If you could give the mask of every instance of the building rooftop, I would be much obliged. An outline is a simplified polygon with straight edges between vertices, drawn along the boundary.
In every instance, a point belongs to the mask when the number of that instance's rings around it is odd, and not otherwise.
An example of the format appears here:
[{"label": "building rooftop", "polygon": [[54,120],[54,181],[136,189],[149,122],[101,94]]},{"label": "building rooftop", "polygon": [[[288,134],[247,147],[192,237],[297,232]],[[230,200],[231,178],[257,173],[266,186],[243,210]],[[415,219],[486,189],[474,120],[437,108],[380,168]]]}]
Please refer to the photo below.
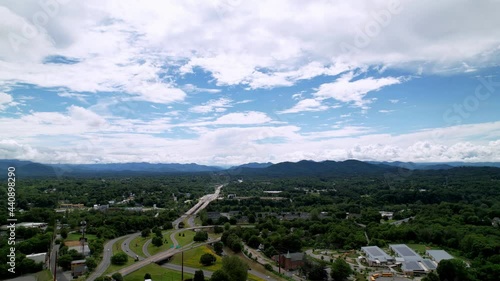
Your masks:
[{"label": "building rooftop", "polygon": [[437,269],[437,265],[432,261],[428,259],[424,259],[422,262],[425,267],[429,270],[433,270]]},{"label": "building rooftop", "polygon": [[427,250],[426,253],[428,255],[434,260],[438,263],[442,260],[454,259],[452,258],[454,257],[450,255],[450,254],[443,250]]},{"label": "building rooftop", "polygon": [[38,253],[36,254],[26,255],[26,258],[30,259],[36,262],[36,263],[43,262],[41,263],[45,262],[47,253]]},{"label": "building rooftop", "polygon": [[425,271],[425,269],[418,263],[420,262],[414,261],[405,261],[402,265],[402,270],[405,272],[411,271],[412,272]]},{"label": "building rooftop", "polygon": [[405,262],[414,261],[421,261],[424,259],[413,250],[406,245],[404,244],[396,244],[394,245],[389,245],[390,248],[400,257],[404,258]]},{"label": "building rooftop", "polygon": [[390,260],[393,262],[394,258],[386,253],[381,249],[377,246],[366,246],[368,247],[363,247],[361,248],[363,252],[364,252],[368,255],[368,259],[372,261],[378,260],[378,261],[382,262],[386,262]]},{"label": "building rooftop", "polygon": [[288,259],[291,259],[293,261],[302,261],[304,257],[304,253],[287,253],[285,257]]}]

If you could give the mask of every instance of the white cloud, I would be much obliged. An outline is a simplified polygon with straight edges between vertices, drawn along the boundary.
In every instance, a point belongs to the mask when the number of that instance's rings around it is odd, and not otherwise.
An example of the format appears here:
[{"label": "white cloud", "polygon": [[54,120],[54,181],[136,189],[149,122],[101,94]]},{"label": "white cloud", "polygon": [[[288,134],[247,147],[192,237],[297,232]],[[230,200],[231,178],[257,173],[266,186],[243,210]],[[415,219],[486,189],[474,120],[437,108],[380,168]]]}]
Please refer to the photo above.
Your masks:
[{"label": "white cloud", "polygon": [[220,93],[221,91],[220,89],[202,88],[196,86],[192,84],[187,84],[183,85],[183,90],[190,93],[209,93],[213,94]]},{"label": "white cloud", "polygon": [[351,72],[343,75],[334,82],[322,84],[314,95],[316,97],[320,99],[325,99],[332,98],[345,103],[351,103],[358,107],[364,107],[372,101],[364,98],[370,92],[377,91],[386,86],[402,83],[402,79],[394,77],[375,78],[371,77],[354,80],[355,75]]},{"label": "white cloud", "polygon": [[[44,87],[65,87],[74,92],[114,91],[118,89],[141,96],[144,100],[161,103],[169,103],[183,100],[182,85],[177,86],[175,77],[169,77],[156,93],[140,90],[144,83],[149,85],[170,70],[186,73],[198,68],[208,72],[219,85],[247,85],[251,89],[293,85],[298,81],[324,75],[334,75],[365,65],[381,65],[391,68],[408,68],[425,72],[469,71],[498,64],[498,46],[500,42],[495,28],[500,22],[495,12],[500,8],[499,1],[487,1],[478,6],[472,1],[461,0],[402,2],[397,13],[390,14],[389,22],[377,23],[377,14],[388,12],[389,4],[385,1],[367,1],[362,5],[330,1],[294,2],[275,0],[264,3],[240,1],[226,5],[219,4],[169,1],[122,4],[118,1],[109,1],[104,4],[96,0],[71,2],[65,5],[59,5],[55,13],[48,16],[48,23],[34,25],[35,15],[47,14],[38,1],[4,1],[0,11],[0,29],[5,36],[0,41],[0,79],[34,84]],[[349,63],[343,63],[346,54],[340,48],[341,43],[355,44],[356,40],[364,36],[366,41],[360,52],[349,54]],[[73,64],[44,64],[43,59],[53,54],[74,58],[79,62]],[[10,34],[20,35],[20,43],[13,49]],[[368,34],[368,27],[378,26],[378,34]],[[26,36],[26,30],[34,30],[34,36]],[[456,18],[467,18],[457,24]],[[425,27],[415,23],[426,22]]]},{"label": "white cloud", "polygon": [[230,113],[222,116],[218,118],[210,124],[219,125],[225,125],[236,124],[240,125],[257,124],[269,123],[273,120],[263,112],[249,111],[248,112],[244,112]]},{"label": "white cloud", "polygon": [[211,100],[202,105],[193,106],[188,110],[195,113],[202,113],[219,112],[223,112],[227,110],[227,108],[233,107],[232,106],[232,100],[225,98],[219,98],[221,99]]},{"label": "white cloud", "polygon": [[387,113],[385,114],[390,113],[395,111],[393,110],[389,110],[384,109],[377,111],[381,113]]},{"label": "white cloud", "polygon": [[10,105],[13,101],[13,99],[11,95],[1,92],[0,93],[0,110],[3,110]]},{"label": "white cloud", "polygon": [[83,103],[88,103],[86,99],[88,96],[84,94],[72,93],[65,91],[57,93],[58,96],[68,98],[75,99]]},{"label": "white cloud", "polygon": [[282,111],[276,112],[279,114],[295,113],[307,111],[323,111],[328,109],[329,107],[325,105],[322,105],[321,102],[315,99],[306,99],[299,101],[296,105],[291,108]]}]

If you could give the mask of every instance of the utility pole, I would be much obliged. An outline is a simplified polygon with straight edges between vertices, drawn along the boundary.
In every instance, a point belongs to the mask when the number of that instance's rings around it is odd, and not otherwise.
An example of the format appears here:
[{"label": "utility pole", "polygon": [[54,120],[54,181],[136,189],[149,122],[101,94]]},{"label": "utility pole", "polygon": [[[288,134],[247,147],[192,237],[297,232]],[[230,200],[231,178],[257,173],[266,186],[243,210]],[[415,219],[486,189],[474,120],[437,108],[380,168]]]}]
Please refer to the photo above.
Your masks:
[{"label": "utility pole", "polygon": [[181,252],[181,261],[182,259],[181,266],[181,281],[185,280],[184,279],[183,275],[184,276],[183,260],[183,252]]},{"label": "utility pole", "polygon": [[85,256],[85,237],[86,223],[87,225],[86,221],[81,221],[81,223],[80,223],[82,227],[81,228],[82,236],[81,240],[82,248],[82,255]]},{"label": "utility pole", "polygon": [[57,265],[58,253],[56,249],[55,255],[54,270],[54,281],[57,281],[56,277],[57,275]]}]

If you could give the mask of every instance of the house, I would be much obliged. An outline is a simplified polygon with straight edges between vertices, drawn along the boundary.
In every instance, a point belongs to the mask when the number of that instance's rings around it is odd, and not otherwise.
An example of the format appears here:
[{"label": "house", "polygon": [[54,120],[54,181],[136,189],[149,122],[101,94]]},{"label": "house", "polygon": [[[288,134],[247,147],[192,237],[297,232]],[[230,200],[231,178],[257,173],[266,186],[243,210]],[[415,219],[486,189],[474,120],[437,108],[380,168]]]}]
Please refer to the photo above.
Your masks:
[{"label": "house", "polygon": [[85,264],[85,260],[75,260],[71,262],[71,273],[74,278],[82,275],[87,272],[87,268]]},{"label": "house", "polygon": [[83,247],[81,245],[77,246],[74,246],[68,247],[68,250],[75,250],[79,253],[84,255],[85,256],[89,256],[90,254],[90,249],[88,245],[86,243]]},{"label": "house", "polygon": [[33,260],[36,263],[44,263],[44,269],[45,267],[45,263],[47,259],[47,253],[38,253],[36,254],[26,255],[26,258]]},{"label": "house", "polygon": [[390,256],[377,246],[366,246],[368,247],[363,247],[360,249],[364,252],[366,256],[366,260],[370,267],[371,266],[378,266],[390,264],[394,263],[395,261],[394,257]]},{"label": "house", "polygon": [[277,262],[278,262],[279,266],[285,269],[286,270],[294,270],[304,265],[304,260],[305,254],[303,253],[289,253],[289,252],[286,254],[282,254],[273,256],[272,259]]}]

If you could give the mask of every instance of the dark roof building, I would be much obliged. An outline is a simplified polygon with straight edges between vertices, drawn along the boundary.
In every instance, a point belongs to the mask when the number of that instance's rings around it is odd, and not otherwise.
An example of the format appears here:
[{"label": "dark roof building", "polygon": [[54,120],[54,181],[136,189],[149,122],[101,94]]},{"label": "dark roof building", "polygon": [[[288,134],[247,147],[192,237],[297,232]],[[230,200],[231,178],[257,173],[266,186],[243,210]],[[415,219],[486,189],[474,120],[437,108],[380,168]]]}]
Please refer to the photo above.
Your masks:
[{"label": "dark roof building", "polygon": [[367,263],[371,266],[383,265],[384,264],[392,263],[396,260],[394,258],[386,253],[381,249],[377,246],[369,246],[365,247],[360,248],[366,255]]},{"label": "dark roof building", "polygon": [[273,260],[278,262],[280,266],[286,270],[293,270],[298,268],[304,265],[304,260],[305,254],[303,253],[289,253],[289,252],[286,254],[276,255],[272,257]]},{"label": "dark roof building", "polygon": [[442,260],[454,259],[453,258],[450,254],[443,250],[427,250],[426,253],[428,255],[432,258],[431,259],[438,263]]}]

